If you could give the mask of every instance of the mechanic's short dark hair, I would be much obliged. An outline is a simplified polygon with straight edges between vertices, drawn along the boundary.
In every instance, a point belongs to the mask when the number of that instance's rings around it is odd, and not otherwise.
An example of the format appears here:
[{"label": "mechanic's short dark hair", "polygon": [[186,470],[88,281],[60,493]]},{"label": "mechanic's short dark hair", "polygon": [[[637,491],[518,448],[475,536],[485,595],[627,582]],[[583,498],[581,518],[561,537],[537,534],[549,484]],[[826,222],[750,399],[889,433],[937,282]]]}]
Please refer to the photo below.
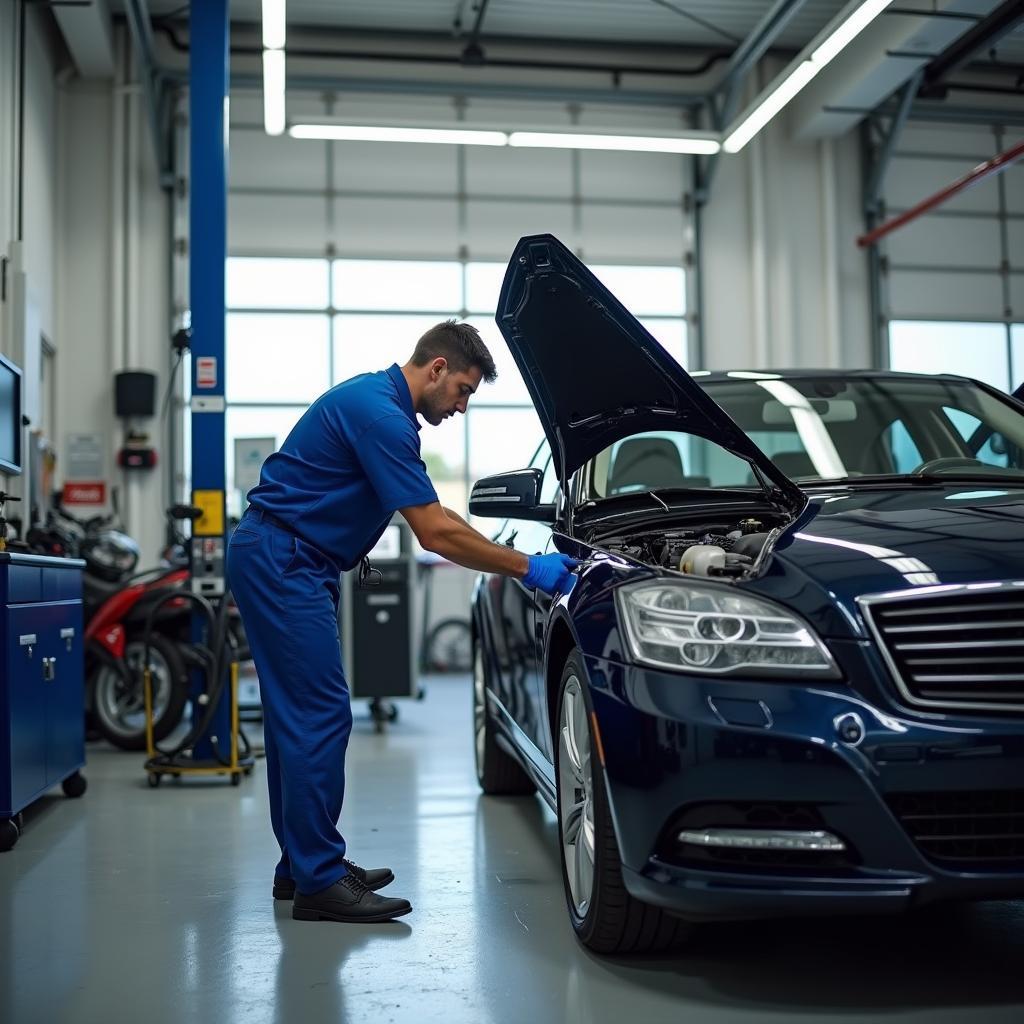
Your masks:
[{"label": "mechanic's short dark hair", "polygon": [[420,367],[425,366],[435,358],[442,357],[446,359],[450,368],[456,372],[463,372],[474,366],[480,368],[484,382],[493,383],[497,376],[496,368],[492,357],[476,328],[467,323],[449,319],[430,328],[417,342],[411,361],[414,366]]}]

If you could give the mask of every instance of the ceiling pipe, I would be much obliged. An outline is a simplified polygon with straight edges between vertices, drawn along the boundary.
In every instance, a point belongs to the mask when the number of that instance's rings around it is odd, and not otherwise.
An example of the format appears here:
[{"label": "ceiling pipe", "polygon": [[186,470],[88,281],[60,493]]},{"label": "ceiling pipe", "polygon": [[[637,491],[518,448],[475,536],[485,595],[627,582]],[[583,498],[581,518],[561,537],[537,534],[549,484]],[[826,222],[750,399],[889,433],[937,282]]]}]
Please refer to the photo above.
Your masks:
[{"label": "ceiling pipe", "polygon": [[489,0],[477,0],[477,15],[468,40],[462,52],[461,57],[463,63],[473,66],[478,66],[486,63],[486,56],[480,41],[483,24]]},{"label": "ceiling pipe", "polygon": [[864,248],[872,245],[887,235],[913,221],[929,211],[941,205],[954,196],[987,178],[1003,172],[1024,156],[1024,139],[1010,149],[986,162],[975,167],[967,174],[917,204],[908,210],[892,218],[857,239],[858,246]]},{"label": "ceiling pipe", "polygon": [[[630,65],[495,58],[485,57],[481,67],[602,73],[616,77],[623,74],[641,74],[671,77],[699,77],[705,74],[717,63],[730,58],[732,52],[723,50],[710,53],[699,63],[690,68],[664,67],[638,64]],[[465,62],[460,54],[416,54],[400,51],[396,52],[324,49],[288,45],[289,58],[297,58],[464,66]],[[187,54],[189,50],[188,43],[177,36],[172,26],[160,23],[156,28],[166,37],[177,52]],[[232,45],[229,53],[239,56],[261,56],[261,47]]]}]

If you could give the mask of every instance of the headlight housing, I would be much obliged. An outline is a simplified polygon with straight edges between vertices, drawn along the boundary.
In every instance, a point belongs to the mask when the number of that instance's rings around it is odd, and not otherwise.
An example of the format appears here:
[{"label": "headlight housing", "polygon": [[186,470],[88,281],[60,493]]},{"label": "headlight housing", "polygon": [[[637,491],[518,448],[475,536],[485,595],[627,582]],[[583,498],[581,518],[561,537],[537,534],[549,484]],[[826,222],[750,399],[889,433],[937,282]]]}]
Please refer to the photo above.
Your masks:
[{"label": "headlight housing", "polygon": [[696,674],[805,675],[817,678],[837,678],[840,674],[830,652],[807,624],[780,605],[727,588],[681,580],[663,579],[624,585],[616,593],[620,622],[633,658],[644,664]]}]

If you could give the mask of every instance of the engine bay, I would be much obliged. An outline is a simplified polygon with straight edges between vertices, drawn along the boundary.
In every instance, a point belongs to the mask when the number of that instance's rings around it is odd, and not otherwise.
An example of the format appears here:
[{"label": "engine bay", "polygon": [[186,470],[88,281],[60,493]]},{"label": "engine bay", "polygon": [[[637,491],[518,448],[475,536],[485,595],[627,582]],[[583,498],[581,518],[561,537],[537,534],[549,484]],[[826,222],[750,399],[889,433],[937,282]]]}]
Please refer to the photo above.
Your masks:
[{"label": "engine bay", "polygon": [[781,528],[788,524],[789,518],[773,514],[764,514],[729,522],[705,523],[696,528],[671,528],[655,531],[631,532],[602,538],[601,545],[611,552],[652,565],[681,572],[688,575],[737,579],[746,577],[754,571]]}]

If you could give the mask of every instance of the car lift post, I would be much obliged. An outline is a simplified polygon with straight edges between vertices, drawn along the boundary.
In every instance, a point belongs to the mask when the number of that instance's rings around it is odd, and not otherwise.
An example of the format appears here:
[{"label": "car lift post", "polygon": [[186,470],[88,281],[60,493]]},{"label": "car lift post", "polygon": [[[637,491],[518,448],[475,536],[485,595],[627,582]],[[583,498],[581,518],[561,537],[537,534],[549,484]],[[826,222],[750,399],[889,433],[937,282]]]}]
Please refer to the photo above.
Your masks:
[{"label": "car lift post", "polygon": [[[228,0],[206,0],[191,5],[189,64],[190,195],[190,284],[192,372],[191,429],[192,501],[204,513],[193,524],[190,554],[191,590],[207,599],[218,600],[225,592],[225,361],[227,210],[227,108],[229,84],[229,23]],[[228,749],[231,726],[229,701],[221,700],[208,732],[197,741],[193,755],[196,761],[214,760],[213,737],[222,751]],[[192,683],[192,721],[204,711],[199,702],[203,673],[194,671]],[[204,618],[194,613],[192,623],[193,640],[202,639]]]}]

